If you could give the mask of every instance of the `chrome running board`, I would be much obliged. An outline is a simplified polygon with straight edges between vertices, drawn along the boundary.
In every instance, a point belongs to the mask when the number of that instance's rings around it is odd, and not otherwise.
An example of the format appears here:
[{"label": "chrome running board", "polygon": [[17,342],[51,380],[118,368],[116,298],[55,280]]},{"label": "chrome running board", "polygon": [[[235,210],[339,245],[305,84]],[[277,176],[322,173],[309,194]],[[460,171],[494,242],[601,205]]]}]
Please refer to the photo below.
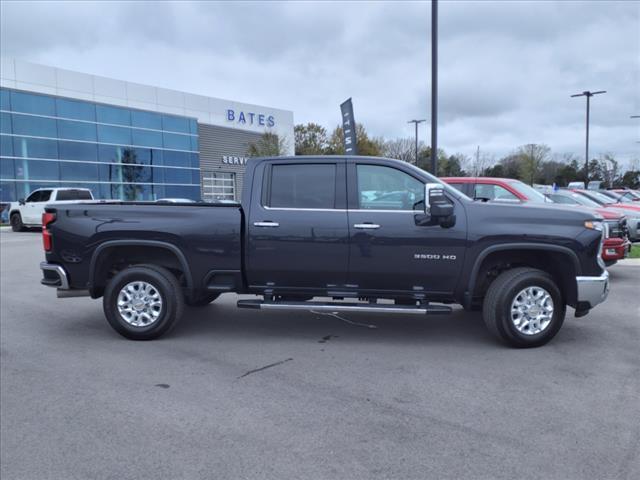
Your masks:
[{"label": "chrome running board", "polygon": [[417,306],[406,305],[362,303],[302,302],[271,301],[253,300],[238,300],[237,305],[238,308],[243,308],[267,310],[300,310],[322,312],[356,312],[379,313],[433,315],[449,314],[452,310],[450,306],[428,304]]}]

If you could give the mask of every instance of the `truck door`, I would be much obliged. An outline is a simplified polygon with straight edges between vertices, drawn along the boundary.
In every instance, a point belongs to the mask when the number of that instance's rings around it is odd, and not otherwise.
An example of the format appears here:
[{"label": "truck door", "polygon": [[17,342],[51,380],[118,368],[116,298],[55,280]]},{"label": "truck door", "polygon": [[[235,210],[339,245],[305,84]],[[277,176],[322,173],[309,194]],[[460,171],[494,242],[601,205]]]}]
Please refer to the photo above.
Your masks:
[{"label": "truck door", "polygon": [[343,285],[346,281],[349,244],[346,205],[346,176],[344,159],[307,159],[303,161],[264,162],[255,169],[248,224],[247,261],[246,267],[248,283],[252,287],[291,291],[330,290]]},{"label": "truck door", "polygon": [[49,202],[52,191],[50,190],[38,190],[29,195],[25,202],[25,207],[21,210],[24,211],[23,220],[24,223],[33,225],[40,224],[42,219],[42,214],[44,211],[44,206]]},{"label": "truck door", "polygon": [[463,264],[466,239],[466,216],[458,200],[454,199],[457,220],[453,228],[443,228],[438,225],[423,226],[417,225],[415,215],[423,213],[424,192],[425,184],[417,177],[412,175],[410,171],[385,165],[371,163],[347,164],[349,194],[348,215],[350,234],[350,257],[348,281],[359,293],[382,292],[400,292],[416,293],[427,291],[432,294],[449,295],[454,289]]}]

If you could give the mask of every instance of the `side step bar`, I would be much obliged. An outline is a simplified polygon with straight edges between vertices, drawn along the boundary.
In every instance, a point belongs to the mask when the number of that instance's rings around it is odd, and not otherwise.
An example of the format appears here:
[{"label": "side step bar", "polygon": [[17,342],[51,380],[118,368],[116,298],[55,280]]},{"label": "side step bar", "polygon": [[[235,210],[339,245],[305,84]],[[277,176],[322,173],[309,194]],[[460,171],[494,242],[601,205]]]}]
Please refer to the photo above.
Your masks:
[{"label": "side step bar", "polygon": [[347,303],[315,302],[292,301],[290,302],[274,302],[258,300],[238,300],[237,307],[242,308],[270,310],[299,310],[325,312],[353,312],[410,314],[429,315],[437,315],[448,314],[452,312],[452,308],[445,305],[438,305],[428,304],[419,306],[387,304]]}]

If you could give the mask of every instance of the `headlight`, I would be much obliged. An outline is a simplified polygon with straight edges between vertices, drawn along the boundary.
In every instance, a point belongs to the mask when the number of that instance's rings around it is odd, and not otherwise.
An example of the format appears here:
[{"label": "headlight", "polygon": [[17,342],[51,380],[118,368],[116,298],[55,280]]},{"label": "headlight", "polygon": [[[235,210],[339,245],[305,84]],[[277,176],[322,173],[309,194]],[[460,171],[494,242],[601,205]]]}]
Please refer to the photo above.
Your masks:
[{"label": "headlight", "polygon": [[608,235],[608,225],[605,223],[601,221],[585,221],[584,225],[586,228],[604,232],[606,238]]}]

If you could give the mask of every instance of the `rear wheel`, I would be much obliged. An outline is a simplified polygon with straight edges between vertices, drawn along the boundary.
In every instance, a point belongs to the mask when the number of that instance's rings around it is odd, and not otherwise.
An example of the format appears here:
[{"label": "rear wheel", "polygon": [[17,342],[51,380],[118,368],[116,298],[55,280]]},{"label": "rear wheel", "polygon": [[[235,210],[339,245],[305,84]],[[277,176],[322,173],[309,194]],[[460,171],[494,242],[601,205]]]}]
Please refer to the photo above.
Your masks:
[{"label": "rear wheel", "polygon": [[157,338],[170,331],[181,317],[184,303],[182,290],[175,276],[168,270],[161,267],[142,266],[131,266],[121,271],[112,278],[107,285],[103,299],[103,309],[108,322],[120,335],[133,340],[149,340]]},{"label": "rear wheel", "polygon": [[25,228],[21,218],[21,214],[19,213],[13,213],[10,218],[10,222],[12,229],[12,231],[16,232],[20,232],[25,230]]},{"label": "rear wheel", "polygon": [[219,297],[220,293],[207,293],[209,294],[204,294],[197,297],[193,299],[185,298],[185,302],[188,306],[195,307],[200,307],[208,305],[214,301]]},{"label": "rear wheel", "polygon": [[540,270],[529,268],[517,268],[503,272],[490,286],[483,303],[483,318],[488,329],[503,342],[513,347],[525,348],[543,346],[554,337],[562,326],[565,317],[566,307],[560,291],[552,277],[548,274]]}]

